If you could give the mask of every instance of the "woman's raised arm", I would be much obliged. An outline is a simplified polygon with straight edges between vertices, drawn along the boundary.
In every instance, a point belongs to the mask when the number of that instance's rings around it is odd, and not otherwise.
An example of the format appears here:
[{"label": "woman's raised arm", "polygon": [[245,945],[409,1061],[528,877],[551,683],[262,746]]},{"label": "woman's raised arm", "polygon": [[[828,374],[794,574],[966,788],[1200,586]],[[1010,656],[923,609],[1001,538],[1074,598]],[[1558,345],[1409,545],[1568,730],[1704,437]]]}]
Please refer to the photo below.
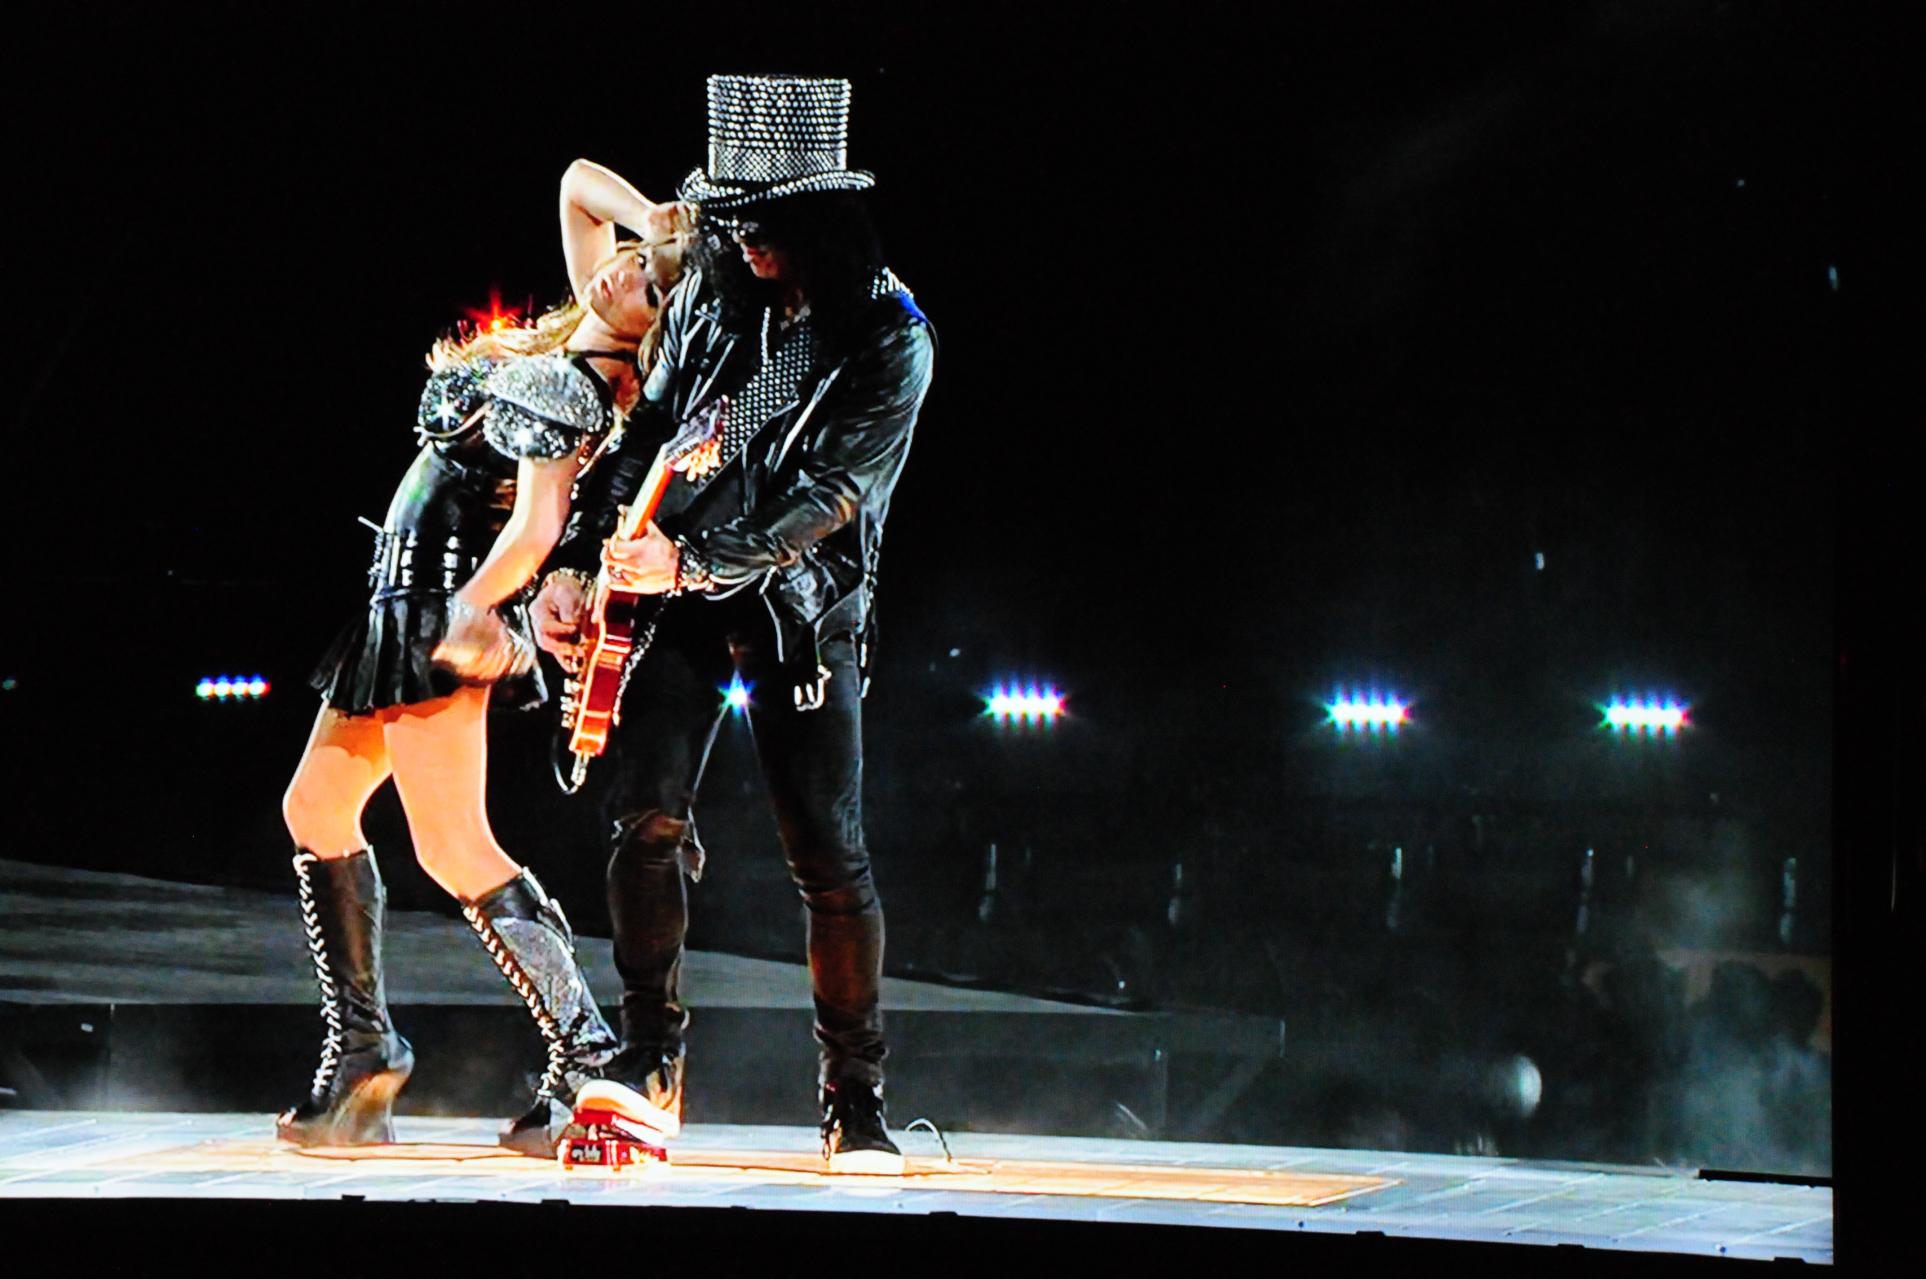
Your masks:
[{"label": "woman's raised arm", "polygon": [[597,268],[613,254],[616,244],[615,226],[619,224],[641,233],[645,240],[661,240],[674,232],[675,204],[651,202],[617,173],[586,159],[576,159],[564,173],[560,190],[560,215],[563,249],[570,283],[578,302],[588,305],[583,293]]}]

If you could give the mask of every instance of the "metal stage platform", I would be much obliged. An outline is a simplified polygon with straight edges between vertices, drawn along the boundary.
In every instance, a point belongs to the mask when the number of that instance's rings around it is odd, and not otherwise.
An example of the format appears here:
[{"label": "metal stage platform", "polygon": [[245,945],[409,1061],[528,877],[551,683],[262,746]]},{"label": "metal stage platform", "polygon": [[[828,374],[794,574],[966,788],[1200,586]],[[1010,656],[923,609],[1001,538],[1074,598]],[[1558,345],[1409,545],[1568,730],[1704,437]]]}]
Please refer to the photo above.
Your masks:
[{"label": "metal stage platform", "polygon": [[[294,895],[0,861],[0,1079],[19,1093],[9,1103],[20,1108],[241,1112],[278,1109],[311,1073],[317,1040],[316,995]],[[882,996],[890,1037],[893,1104],[905,1118],[926,1114],[947,1126],[985,1130],[1182,1138],[1201,1135],[1284,1050],[1284,1026],[1279,1020],[1210,1012],[1129,1012],[988,990],[885,977]],[[490,1115],[518,1109],[539,1059],[538,1040],[523,1008],[460,920],[431,911],[390,911],[385,942],[390,1002],[419,1059],[399,1112],[423,1115]],[[691,950],[682,971],[683,1000],[692,1010],[688,1113],[690,1122],[795,1124],[813,1115],[815,1063],[809,978],[802,964]],[[1174,1117],[1167,1106],[1173,1060],[1208,1063],[1213,1088]],[[620,987],[606,939],[583,936],[577,950],[606,1009]]]},{"label": "metal stage platform", "polygon": [[[0,860],[0,903],[8,924],[0,934],[0,1000],[29,1004],[313,1004],[316,990],[292,883],[284,894]],[[429,911],[390,911],[384,941],[390,1000],[397,1005],[521,1006],[460,920]],[[681,974],[685,1001],[695,1008],[811,1009],[808,978],[802,965],[691,950]],[[936,1012],[1067,1013],[1098,1017],[1129,1016],[1109,1010],[997,992],[886,978],[882,995],[887,1010]],[[620,988],[606,938],[579,937],[578,951],[594,987],[606,995]]]},{"label": "metal stage platform", "polygon": [[[902,1177],[830,1177],[820,1171],[814,1130],[784,1127],[693,1125],[672,1148],[672,1166],[642,1172],[569,1171],[492,1147],[492,1121],[410,1118],[398,1121],[399,1145],[352,1151],[304,1152],[276,1146],[268,1116],[0,1111],[0,1205],[31,1212],[30,1201],[88,1200],[102,1225],[112,1222],[111,1203],[160,1204],[229,1201],[566,1205],[666,1209],[744,1209],[965,1219],[990,1225],[1021,1220],[1259,1232],[1539,1246],[1507,1252],[1569,1269],[1577,1248],[1614,1252],[1630,1273],[1642,1271],[1634,1252],[1656,1263],[1682,1257],[1832,1262],[1833,1194],[1829,1188],[1720,1181],[1620,1167],[1540,1164],[1489,1158],[961,1133],[949,1135],[952,1160],[925,1131],[902,1134],[910,1170]],[[596,1215],[605,1230],[619,1219]]]},{"label": "metal stage platform", "polygon": [[[0,1182],[0,1221],[109,1241],[190,1232],[214,1249],[247,1233],[312,1227],[452,1240],[476,1229],[478,1205],[490,1231],[524,1219],[538,1235],[569,1205],[625,1208],[568,1217],[568,1236],[621,1241],[659,1228],[736,1248],[749,1233],[769,1247],[841,1247],[851,1213],[909,1250],[1099,1247],[1142,1264],[1195,1260],[1200,1240],[1255,1240],[1279,1259],[1348,1261],[1371,1241],[1394,1261],[1472,1260],[1488,1275],[1552,1255],[1516,1244],[1554,1245],[1561,1263],[1627,1264],[1636,1270],[1748,1260],[1832,1261],[1833,1194],[1824,1187],[1709,1180],[1672,1170],[1137,1139],[1193,1136],[1284,1049],[1281,1022],[1222,1014],[1130,1013],[935,983],[888,979],[892,1115],[912,1167],[904,1178],[832,1178],[820,1171],[812,1128],[814,1074],[807,973],[798,965],[702,952],[690,954],[683,981],[694,1015],[686,1130],[665,1170],[570,1173],[493,1147],[498,1117],[520,1111],[540,1052],[526,1017],[460,921],[428,912],[393,912],[388,941],[391,998],[419,1061],[398,1108],[399,1146],[311,1154],[276,1146],[270,1116],[306,1084],[318,1034],[312,980],[292,896],[0,862]],[[1213,1086],[1165,1114],[1171,1061],[1205,1061]],[[580,949],[599,992],[617,989],[605,941],[584,937]],[[933,1134],[906,1125],[925,1114],[947,1130],[952,1162]]]}]

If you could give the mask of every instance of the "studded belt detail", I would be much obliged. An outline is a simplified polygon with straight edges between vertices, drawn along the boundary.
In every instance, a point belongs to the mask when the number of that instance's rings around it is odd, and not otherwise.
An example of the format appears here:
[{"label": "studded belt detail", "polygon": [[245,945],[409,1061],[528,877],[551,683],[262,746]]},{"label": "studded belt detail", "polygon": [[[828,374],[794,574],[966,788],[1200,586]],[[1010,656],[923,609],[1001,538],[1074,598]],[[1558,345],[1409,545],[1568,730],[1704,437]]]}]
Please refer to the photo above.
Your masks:
[{"label": "studded belt detail", "polygon": [[451,593],[467,581],[481,561],[481,556],[468,549],[458,534],[439,539],[423,537],[418,530],[380,530],[376,531],[374,554],[368,576],[374,601],[405,594]]}]

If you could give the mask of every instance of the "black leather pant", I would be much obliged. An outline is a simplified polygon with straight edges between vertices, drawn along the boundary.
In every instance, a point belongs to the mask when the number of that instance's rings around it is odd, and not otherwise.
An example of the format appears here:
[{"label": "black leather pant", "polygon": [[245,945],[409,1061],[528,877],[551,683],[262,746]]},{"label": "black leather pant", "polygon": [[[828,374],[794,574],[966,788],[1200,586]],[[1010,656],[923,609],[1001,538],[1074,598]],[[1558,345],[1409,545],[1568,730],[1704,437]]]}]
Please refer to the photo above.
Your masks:
[{"label": "black leather pant", "polygon": [[754,740],[790,873],[808,910],[807,946],[824,1079],[879,1083],[885,1052],[878,999],[885,929],[863,836],[860,674],[851,640],[825,640],[821,663],[832,671],[820,709],[799,712],[791,698],[797,670],[776,667],[773,626],[759,597],[746,592],[727,601],[671,600],[651,648],[632,673],[617,731],[621,759],[610,811],[616,823],[607,880],[616,962],[624,984],[621,1014],[624,1048],[678,1054],[688,1019],[677,988],[688,916],[683,860],[702,855],[694,845],[691,812],[704,763],[726,711],[720,693],[735,672],[753,689],[750,716]]}]

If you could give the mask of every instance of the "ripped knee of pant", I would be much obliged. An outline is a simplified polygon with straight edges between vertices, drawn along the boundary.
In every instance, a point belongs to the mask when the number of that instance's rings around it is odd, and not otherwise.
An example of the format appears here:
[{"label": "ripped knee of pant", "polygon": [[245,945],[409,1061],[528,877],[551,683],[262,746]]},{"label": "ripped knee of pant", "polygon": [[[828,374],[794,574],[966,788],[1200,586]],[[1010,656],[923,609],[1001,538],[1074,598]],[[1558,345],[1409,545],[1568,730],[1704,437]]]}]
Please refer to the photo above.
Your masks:
[{"label": "ripped knee of pant", "polygon": [[868,915],[880,909],[880,902],[871,877],[866,873],[852,882],[835,887],[818,886],[810,887],[798,886],[799,894],[811,915],[818,917],[851,917]]},{"label": "ripped knee of pant", "polygon": [[706,861],[706,851],[700,843],[692,822],[687,832],[678,845],[678,857],[683,871],[692,882],[700,882]]},{"label": "ripped knee of pant", "polygon": [[693,881],[699,881],[707,856],[697,838],[693,822],[672,817],[658,810],[649,810],[614,822],[614,860],[654,865],[674,864]]}]

